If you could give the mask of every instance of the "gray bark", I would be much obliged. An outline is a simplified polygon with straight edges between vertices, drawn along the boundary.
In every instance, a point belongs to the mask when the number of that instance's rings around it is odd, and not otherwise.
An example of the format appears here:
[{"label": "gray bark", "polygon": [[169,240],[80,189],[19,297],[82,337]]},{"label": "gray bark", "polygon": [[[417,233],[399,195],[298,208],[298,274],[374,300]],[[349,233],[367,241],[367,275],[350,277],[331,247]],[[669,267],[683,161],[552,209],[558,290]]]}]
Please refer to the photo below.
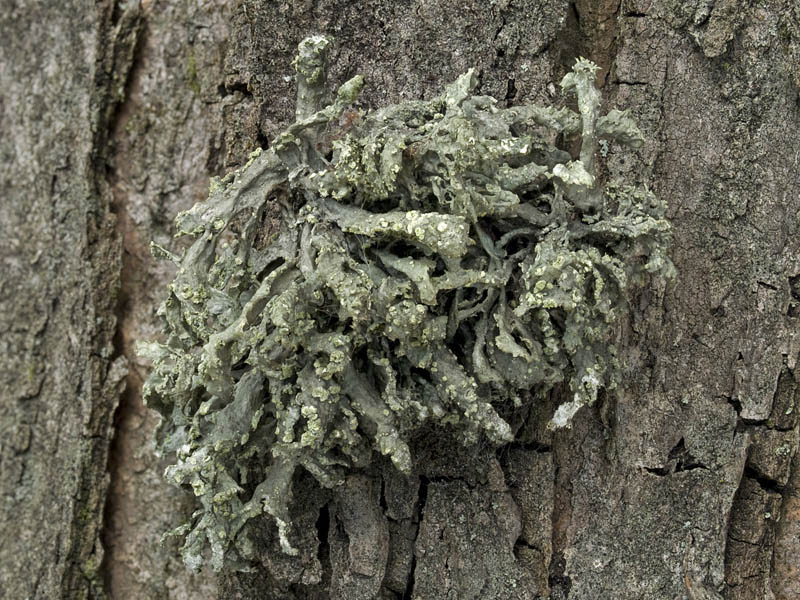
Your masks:
[{"label": "gray bark", "polygon": [[[800,11],[790,0],[626,0],[578,1],[486,0],[130,1],[36,3],[29,0],[7,0],[0,12],[0,558],[0,598],[356,598],[757,599],[800,598],[800,478],[797,359],[800,353]],[[509,102],[565,103],[555,86],[579,54],[598,62],[606,106],[630,109],[649,140],[635,156],[609,156],[608,173],[647,184],[670,204],[677,282],[639,295],[625,333],[625,384],[619,395],[578,413],[573,428],[553,435],[544,426],[554,406],[531,406],[522,440],[505,449],[465,448],[429,437],[416,445],[416,475],[405,479],[385,463],[351,477],[341,489],[322,492],[310,477],[296,480],[296,522],[303,538],[299,558],[282,556],[272,524],[263,522],[262,567],[255,575],[189,573],[158,536],[191,507],[190,498],[163,483],[150,438],[156,419],[141,406],[140,391],[146,368],[133,354],[133,342],[157,336],[156,307],[172,274],[148,255],[150,239],[172,248],[172,218],[205,195],[209,176],[225,174],[294,119],[294,88],[286,76],[298,41],[311,32],[334,35],[330,79],[338,83],[357,73],[365,74],[364,104],[375,107],[402,98],[429,97],[472,65],[481,70],[481,91]]]}]

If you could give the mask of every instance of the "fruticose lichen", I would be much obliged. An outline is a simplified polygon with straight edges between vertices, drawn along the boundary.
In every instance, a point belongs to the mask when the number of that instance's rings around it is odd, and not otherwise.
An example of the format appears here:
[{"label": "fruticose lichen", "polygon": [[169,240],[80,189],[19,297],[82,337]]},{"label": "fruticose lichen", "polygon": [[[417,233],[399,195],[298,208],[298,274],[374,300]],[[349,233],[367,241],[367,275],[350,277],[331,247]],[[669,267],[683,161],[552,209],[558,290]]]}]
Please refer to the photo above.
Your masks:
[{"label": "fruticose lichen", "polygon": [[[335,487],[348,471],[366,467],[376,449],[405,474],[413,469],[409,435],[429,421],[452,429],[468,444],[483,438],[499,445],[511,441],[515,433],[495,408],[535,402],[559,383],[569,385],[570,397],[552,416],[551,427],[566,427],[579,407],[594,403],[601,388],[614,389],[618,377],[614,343],[630,287],[647,283],[649,276],[671,277],[673,268],[664,251],[670,234],[663,206],[647,189],[599,181],[594,164],[599,140],[637,147],[643,138],[628,114],[614,110],[601,117],[594,63],[581,58],[560,85],[576,96],[579,111],[541,106],[498,107],[494,98],[473,94],[478,79],[471,69],[430,101],[407,101],[367,113],[351,108],[363,81],[356,76],[331,94],[325,84],[327,39],[313,36],[302,43],[295,65],[298,90],[297,121],[237,171],[212,182],[208,199],[176,217],[178,233],[196,238],[181,258],[156,245],[153,252],[178,264],[177,275],[159,312],[164,324],[165,343],[142,344],[140,352],[154,362],[143,392],[147,405],[163,415],[158,435],[160,450],[177,458],[165,473],[170,481],[193,490],[200,508],[173,534],[185,537],[183,552],[187,565],[198,569],[209,546],[212,567],[246,568],[254,555],[247,522],[267,512],[277,524],[283,551],[294,554],[289,508],[294,473],[302,467],[324,487]],[[554,140],[581,137],[579,160],[554,145]],[[269,229],[264,222],[279,212],[280,227]]]}]

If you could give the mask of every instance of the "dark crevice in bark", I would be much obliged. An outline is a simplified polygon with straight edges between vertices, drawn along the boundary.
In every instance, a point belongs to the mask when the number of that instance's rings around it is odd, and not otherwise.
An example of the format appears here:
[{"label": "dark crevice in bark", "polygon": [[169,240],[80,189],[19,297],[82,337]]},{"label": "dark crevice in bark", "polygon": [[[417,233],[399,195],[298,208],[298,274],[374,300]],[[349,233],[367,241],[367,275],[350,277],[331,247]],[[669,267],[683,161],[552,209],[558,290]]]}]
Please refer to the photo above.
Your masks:
[{"label": "dark crevice in bark", "polygon": [[[784,501],[784,488],[771,478],[766,477],[749,466],[745,466],[735,494],[729,515],[724,551],[725,581],[726,589],[733,590],[749,580],[754,580],[754,585],[745,585],[745,591],[734,597],[738,598],[758,597],[751,594],[758,589],[764,590],[768,583],[774,564],[774,549],[775,537]],[[762,493],[754,493],[752,483],[757,484]]]},{"label": "dark crevice in bark", "polygon": [[768,420],[766,419],[760,419],[740,418],[739,421],[743,428],[747,428],[766,427]]},{"label": "dark crevice in bark", "polygon": [[575,2],[570,2],[562,29],[553,44],[557,67],[556,79],[564,75],[570,71],[575,61],[582,53],[582,36],[580,26],[578,11]]},{"label": "dark crevice in bark", "polygon": [[416,552],[416,546],[427,500],[429,482],[432,481],[427,477],[421,475],[419,478],[420,482],[418,494],[416,514],[417,529],[412,550],[412,556],[408,579],[406,587],[402,596],[402,600],[412,600],[414,592],[415,582],[415,572],[417,563]]},{"label": "dark crevice in bark", "polygon": [[[670,63],[668,60],[665,65],[665,71],[660,83],[657,91],[658,97],[658,101],[655,105],[659,113],[658,122],[659,124],[656,130],[657,144],[657,149],[653,158],[652,177],[655,181],[662,180],[668,170],[668,166],[669,161],[665,161],[667,143],[668,139],[669,119],[670,111],[666,105],[667,93],[667,82],[671,80],[670,73]],[[665,307],[665,317],[669,309]]]},{"label": "dark crevice in bark", "polygon": [[569,545],[569,529],[573,515],[573,486],[572,481],[576,471],[579,467],[575,462],[576,449],[581,449],[588,433],[585,429],[582,433],[574,429],[569,435],[558,435],[553,437],[553,464],[554,470],[553,507],[551,517],[551,546],[548,573],[548,585],[552,599],[564,599],[568,597],[572,584],[571,578],[566,573],[566,563],[564,551]]},{"label": "dark crevice in bark", "polygon": [[504,447],[508,449],[516,449],[530,451],[540,453],[549,453],[553,451],[552,446],[536,442],[513,442]]},{"label": "dark crevice in bark", "polygon": [[381,478],[381,486],[380,490],[379,503],[382,511],[385,516],[388,509],[388,506],[385,494],[386,483],[384,478]]},{"label": "dark crevice in bark", "polygon": [[788,279],[790,287],[790,292],[792,297],[797,300],[800,300],[800,274],[793,276]]},{"label": "dark crevice in bark", "polygon": [[112,10],[110,18],[110,23],[113,28],[118,24],[123,13],[122,7],[118,1],[115,1],[113,4]]},{"label": "dark crevice in bark", "polygon": [[116,1],[112,9],[117,15],[108,25],[102,55],[95,79],[95,86],[103,98],[99,110],[101,121],[95,129],[94,157],[95,167],[94,172],[109,177],[111,164],[110,157],[113,152],[108,146],[113,137],[119,117],[128,98],[133,74],[139,67],[144,25],[144,20],[139,4],[135,3],[123,10]]},{"label": "dark crevice in bark", "polygon": [[330,511],[329,506],[327,503],[321,507],[319,515],[315,525],[318,534],[318,538],[320,546],[320,552],[323,547],[327,547],[330,523]]},{"label": "dark crevice in bark", "polygon": [[[744,539],[738,538],[734,536],[729,536],[727,540],[755,547],[763,547],[763,544],[754,542]],[[743,577],[745,580],[749,577],[758,577],[758,574],[752,575]],[[736,587],[736,585],[732,585],[729,587]]]},{"label": "dark crevice in bark", "polygon": [[746,466],[744,470],[744,476],[755,481],[765,492],[782,495],[784,490],[784,486],[780,485],[777,481],[766,476],[760,473],[754,469],[748,466]]},{"label": "dark crevice in bark", "polygon": [[772,424],[770,419],[748,419],[739,417],[735,431],[738,434],[748,432],[752,434],[759,430],[776,432],[781,433],[786,433],[794,430],[793,426],[786,427],[776,426]]},{"label": "dark crevice in bark", "polygon": [[698,29],[702,28],[709,22],[712,12],[709,8],[702,16],[700,20],[695,23],[695,25]]},{"label": "dark crevice in bark", "polygon": [[263,131],[261,126],[259,125],[257,129],[256,135],[256,139],[258,146],[264,150],[268,149],[270,146],[270,140],[268,136]]},{"label": "dark crevice in bark", "polygon": [[565,574],[566,562],[564,555],[559,552],[553,556],[550,565],[548,581],[550,589],[554,592],[560,593],[560,598],[568,598],[572,585],[571,578]]},{"label": "dark crevice in bark", "polygon": [[674,471],[677,472],[687,471],[697,469],[707,469],[708,467],[696,459],[686,447],[684,438],[681,438],[677,444],[670,451],[668,457],[670,461],[675,461],[675,466]]},{"label": "dark crevice in bark", "polygon": [[787,312],[787,316],[792,317],[796,317],[800,316],[800,274],[789,278],[788,280],[791,298]]},{"label": "dark crevice in bark", "polygon": [[427,502],[428,491],[429,483],[436,480],[421,475],[419,478],[420,482],[418,494],[418,507],[416,513],[418,516],[418,523],[422,522],[424,510]]},{"label": "dark crevice in bark", "polygon": [[619,17],[621,12],[622,0],[619,0],[610,18],[613,20],[613,36],[611,40],[609,51],[609,58],[607,71],[604,80],[604,87],[612,76],[615,71],[616,58],[619,46],[620,28],[620,21]]},{"label": "dark crevice in bark", "polygon": [[499,27],[497,29],[493,37],[493,41],[497,40],[506,24],[506,20],[505,17],[501,17],[501,23]]},{"label": "dark crevice in bark", "polygon": [[767,282],[761,280],[757,280],[758,285],[770,290],[774,291],[778,291],[778,287],[768,282]]},{"label": "dark crevice in bark", "polygon": [[701,464],[695,464],[687,466],[677,463],[679,464],[660,467],[644,467],[644,471],[660,477],[668,476],[680,472],[698,469],[704,470],[708,470],[708,468]]},{"label": "dark crevice in bark", "polygon": [[589,58],[599,66],[596,83],[601,88],[610,82],[618,47],[619,27],[619,18],[621,14],[621,0],[578,0],[570,3],[564,26],[559,36],[559,61],[562,67],[562,73],[568,72],[577,57],[582,56]]},{"label": "dark crevice in bark", "polygon": [[707,466],[696,459],[686,447],[684,438],[681,438],[677,444],[668,452],[667,464],[657,467],[644,467],[644,470],[650,473],[661,477],[670,475],[676,473],[698,469],[708,470]]},{"label": "dark crevice in bark", "polygon": [[517,89],[515,83],[515,79],[511,78],[513,79],[508,79],[507,88],[506,94],[504,99],[509,106],[516,97],[517,93]]},{"label": "dark crevice in bark", "polygon": [[713,350],[712,346],[711,346],[706,342],[705,342],[699,334],[695,333],[693,333],[691,337],[693,341],[694,341],[705,348],[709,350]]},{"label": "dark crevice in bark", "polygon": [[[420,476],[421,485],[420,486],[420,498],[422,499],[423,489],[423,482],[425,487],[424,486],[425,499],[427,496],[427,486],[431,483],[448,483],[457,482],[462,484],[470,490],[474,490],[479,485],[461,477],[456,477],[441,475],[436,476]],[[421,499],[420,510],[421,515],[421,510],[424,506],[424,500]]]},{"label": "dark crevice in bark", "polygon": [[415,551],[412,555],[411,565],[408,579],[407,586],[402,596],[402,600],[412,600],[413,596],[414,589],[415,583],[415,571],[417,562],[416,557]]},{"label": "dark crevice in bark", "polygon": [[245,82],[237,81],[236,82],[224,83],[218,86],[218,95],[223,98],[236,92],[241,93],[243,97],[251,98],[253,97],[253,93],[249,85]]},{"label": "dark crevice in bark", "polygon": [[580,22],[581,20],[579,11],[576,2],[570,2],[570,8],[571,14],[577,26],[580,28]]},{"label": "dark crevice in bark", "polygon": [[330,574],[332,570],[330,559],[329,532],[330,530],[330,513],[329,504],[326,504],[321,507],[318,519],[315,524],[319,543],[317,553],[317,557],[322,567],[323,574]]},{"label": "dark crevice in bark", "polygon": [[518,561],[520,560],[519,551],[520,548],[524,548],[535,551],[538,553],[543,553],[542,549],[536,546],[531,544],[525,540],[520,536],[515,542],[513,550],[515,557]]},{"label": "dark crevice in bark", "polygon": [[671,473],[671,469],[668,467],[650,468],[652,467],[644,467],[644,470],[650,473],[661,477],[669,475]]},{"label": "dark crevice in bark", "polygon": [[[124,333],[125,323],[132,318],[130,299],[133,279],[138,271],[138,265],[128,247],[127,240],[134,234],[124,197],[117,192],[115,165],[117,148],[114,142],[119,137],[127,117],[132,85],[136,72],[142,68],[142,50],[144,38],[145,22],[138,3],[132,8],[123,8],[117,3],[113,9],[118,13],[115,23],[112,70],[109,74],[110,83],[119,87],[111,91],[113,104],[108,111],[108,121],[102,129],[105,138],[100,146],[96,171],[104,178],[103,187],[109,199],[109,207],[116,216],[115,225],[115,234],[121,245],[119,289],[114,314],[116,325],[113,338],[113,357],[126,357],[129,362],[133,358]],[[113,590],[111,572],[113,535],[109,530],[116,507],[110,490],[122,470],[131,466],[125,466],[121,457],[120,443],[125,430],[121,425],[132,417],[136,391],[139,386],[131,380],[137,376],[130,368],[113,419],[113,436],[110,442],[106,469],[110,479],[103,509],[103,528],[98,538],[105,549],[102,562],[99,567],[105,590],[109,595]]]},{"label": "dark crevice in bark", "polygon": [[676,474],[678,472],[689,471],[698,469],[703,470],[708,470],[708,467],[699,462],[687,463],[677,462],[675,469]]},{"label": "dark crevice in bark", "polygon": [[735,410],[737,417],[740,415],[743,407],[739,399],[732,397],[726,397],[725,399],[728,404]]},{"label": "dark crevice in bark", "polygon": [[108,491],[107,475],[113,435],[114,414],[122,393],[120,386],[125,371],[123,353],[117,344],[116,332],[112,325],[116,309],[113,300],[117,295],[120,275],[118,259],[122,240],[111,215],[114,211],[108,183],[107,157],[114,120],[120,109],[133,63],[141,24],[138,4],[124,10],[115,18],[116,4],[105,3],[97,6],[96,62],[90,103],[92,140],[88,178],[93,197],[88,204],[86,229],[88,254],[87,261],[91,271],[92,307],[98,321],[91,345],[91,403],[81,435],[87,442],[75,458],[79,480],[69,532],[69,553],[64,559],[67,566],[61,582],[62,597],[100,598],[105,595],[104,554],[101,542],[106,524],[104,509]]}]

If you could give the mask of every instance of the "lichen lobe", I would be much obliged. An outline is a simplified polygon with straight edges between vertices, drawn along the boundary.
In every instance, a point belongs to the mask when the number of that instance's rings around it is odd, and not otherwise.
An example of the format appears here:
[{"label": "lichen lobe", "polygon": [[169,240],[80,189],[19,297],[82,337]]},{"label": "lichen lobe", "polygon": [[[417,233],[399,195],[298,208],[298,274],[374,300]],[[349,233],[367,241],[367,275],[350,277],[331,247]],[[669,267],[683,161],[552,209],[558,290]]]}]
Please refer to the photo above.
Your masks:
[{"label": "lichen lobe", "polygon": [[[463,75],[432,100],[403,102],[368,113],[352,107],[363,80],[356,76],[331,94],[325,84],[327,40],[318,36],[302,42],[296,62],[299,119],[241,169],[212,183],[208,199],[177,217],[177,230],[196,239],[181,257],[157,246],[153,252],[176,263],[179,269],[159,312],[164,324],[164,343],[141,344],[140,352],[154,363],[144,391],[146,403],[163,416],[158,435],[159,450],[177,459],[165,475],[176,484],[192,490],[200,505],[189,521],[170,533],[183,538],[183,555],[190,568],[204,565],[209,547],[211,567],[249,569],[255,553],[248,522],[265,512],[276,521],[283,551],[294,554],[289,507],[294,473],[303,467],[324,487],[336,487],[350,470],[366,467],[377,450],[405,474],[414,469],[410,435],[428,422],[453,428],[466,444],[485,438],[498,445],[514,440],[514,432],[497,410],[534,402],[563,381],[573,397],[556,411],[551,426],[568,426],[576,411],[619,382],[614,342],[630,288],[674,274],[665,250],[670,237],[663,204],[645,189],[614,183],[602,184],[594,166],[599,139],[635,147],[643,140],[629,115],[615,110],[601,117],[592,63],[582,58],[561,84],[577,96],[579,111],[537,106],[497,107],[495,99],[474,94],[477,81],[473,70]],[[274,239],[264,241],[263,222],[267,208],[278,203],[282,222]],[[557,134],[582,137],[577,160],[553,144]]]}]

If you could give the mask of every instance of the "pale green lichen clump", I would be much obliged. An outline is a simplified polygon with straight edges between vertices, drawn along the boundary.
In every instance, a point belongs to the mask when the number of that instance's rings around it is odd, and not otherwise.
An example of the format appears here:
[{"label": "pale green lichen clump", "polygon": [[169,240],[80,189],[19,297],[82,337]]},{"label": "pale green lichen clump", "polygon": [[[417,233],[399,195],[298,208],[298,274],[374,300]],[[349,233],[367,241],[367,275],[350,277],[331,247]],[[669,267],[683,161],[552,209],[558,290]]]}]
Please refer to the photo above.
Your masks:
[{"label": "pale green lichen clump", "polygon": [[[648,274],[669,278],[673,269],[664,251],[670,234],[662,205],[647,189],[598,182],[594,164],[599,139],[636,147],[643,138],[624,111],[599,116],[600,95],[593,85],[595,65],[581,58],[561,85],[576,95],[580,112],[538,106],[498,107],[493,98],[473,94],[477,81],[473,70],[461,76],[434,100],[404,102],[365,114],[350,109],[363,80],[354,77],[332,95],[325,85],[327,39],[316,37],[303,41],[297,61],[298,119],[264,151],[255,152],[245,167],[212,183],[208,199],[177,217],[178,232],[197,238],[181,258],[155,246],[156,254],[174,260],[179,270],[160,311],[165,330],[164,343],[142,344],[141,351],[154,365],[143,391],[147,405],[163,415],[158,437],[161,450],[177,458],[166,477],[196,494],[200,505],[189,522],[172,532],[185,538],[182,552],[189,567],[200,567],[209,546],[212,567],[246,568],[254,552],[247,521],[267,512],[276,521],[284,552],[294,554],[289,507],[294,473],[302,467],[326,487],[336,486],[347,472],[368,465],[375,449],[406,474],[412,470],[411,434],[429,421],[456,430],[466,444],[483,437],[498,445],[511,441],[515,433],[495,409],[534,401],[564,381],[572,397],[557,410],[550,425],[564,427],[580,407],[594,402],[600,389],[616,386],[615,323],[625,311],[629,287],[646,283]],[[579,161],[552,144],[558,134],[583,138]],[[268,210],[280,213],[280,226],[270,239],[264,225]]]}]

